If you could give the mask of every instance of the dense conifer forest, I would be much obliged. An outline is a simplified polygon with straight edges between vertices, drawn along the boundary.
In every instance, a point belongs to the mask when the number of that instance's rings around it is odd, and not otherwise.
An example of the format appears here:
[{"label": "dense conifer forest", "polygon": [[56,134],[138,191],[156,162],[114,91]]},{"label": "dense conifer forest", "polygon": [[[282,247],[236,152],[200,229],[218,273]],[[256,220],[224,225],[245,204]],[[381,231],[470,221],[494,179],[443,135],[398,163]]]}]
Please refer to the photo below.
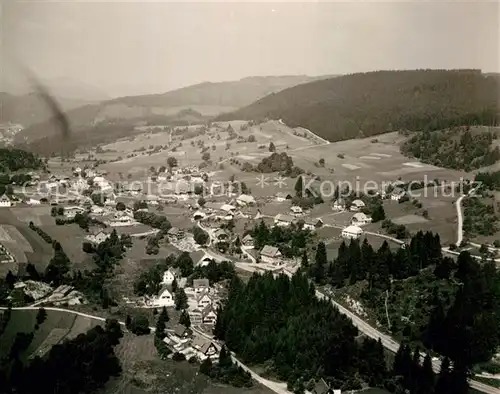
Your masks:
[{"label": "dense conifer forest", "polygon": [[291,127],[304,127],[324,138],[333,141],[376,135],[390,131],[405,130],[438,130],[461,125],[498,125],[498,79],[483,74],[478,70],[414,70],[412,71],[381,71],[353,74],[325,80],[306,83],[265,97],[248,106],[234,112],[219,116],[216,120],[232,120],[239,119],[260,121],[266,119],[281,119]]}]

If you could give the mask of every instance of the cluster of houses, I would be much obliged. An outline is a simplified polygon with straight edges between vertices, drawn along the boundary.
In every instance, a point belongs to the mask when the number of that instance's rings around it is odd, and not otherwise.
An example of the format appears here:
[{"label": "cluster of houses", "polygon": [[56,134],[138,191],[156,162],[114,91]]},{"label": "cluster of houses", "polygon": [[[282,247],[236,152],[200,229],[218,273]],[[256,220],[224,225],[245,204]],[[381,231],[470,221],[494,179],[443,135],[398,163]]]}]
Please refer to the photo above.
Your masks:
[{"label": "cluster of houses", "polygon": [[163,341],[170,347],[173,352],[177,352],[183,354],[188,359],[194,357],[201,362],[209,358],[214,362],[218,360],[221,348],[219,344],[214,341],[194,332],[191,328],[178,324],[173,331],[168,332]]},{"label": "cluster of houses", "polygon": [[[182,278],[180,270],[171,267],[164,272],[161,284],[162,286],[157,296],[152,299],[148,306],[157,307],[170,307],[175,305],[175,295],[172,290],[172,285],[175,280],[179,287],[183,288],[188,300],[188,307],[187,311],[193,326],[200,325],[214,325],[217,317],[216,311],[219,300],[218,291],[217,287],[211,287],[208,279],[194,279],[192,286],[186,286],[187,278]],[[196,264],[199,265],[201,261],[197,261]]]}]

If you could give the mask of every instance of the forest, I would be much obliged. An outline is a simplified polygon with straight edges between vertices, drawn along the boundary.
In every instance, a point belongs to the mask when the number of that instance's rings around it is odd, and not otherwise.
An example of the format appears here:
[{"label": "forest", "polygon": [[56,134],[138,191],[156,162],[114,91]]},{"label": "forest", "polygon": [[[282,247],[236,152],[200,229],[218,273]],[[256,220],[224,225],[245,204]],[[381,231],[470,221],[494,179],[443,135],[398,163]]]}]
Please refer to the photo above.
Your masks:
[{"label": "forest", "polygon": [[290,127],[304,127],[331,141],[367,137],[392,131],[405,130],[437,130],[464,125],[498,125],[498,99],[499,83],[496,78],[482,74],[479,70],[408,70],[406,71],[380,71],[354,74],[302,84],[265,97],[248,106],[231,113],[221,115],[216,120],[234,120],[239,119],[259,121],[266,119],[281,119]]},{"label": "forest", "polygon": [[44,162],[34,154],[20,149],[6,148],[0,148],[0,172],[5,172],[16,171],[24,169],[33,169],[31,170],[41,169],[45,167]]},{"label": "forest", "polygon": [[438,130],[434,131],[426,130],[424,132],[415,134],[401,145],[401,151],[404,155],[417,158],[422,162],[441,167],[467,171],[470,171],[495,164],[500,158],[500,148],[492,146],[493,140],[496,139],[496,134],[490,131],[472,130],[468,127],[457,127],[446,130]]},{"label": "forest", "polygon": [[[418,293],[419,299],[415,306],[415,315],[420,318],[401,320],[401,314],[392,316],[394,324],[389,328],[398,337],[412,341],[447,357],[456,365],[468,371],[476,363],[489,361],[500,344],[500,275],[497,271],[493,262],[478,263],[467,251],[461,253],[456,261],[450,257],[442,256],[439,236],[431,233],[418,232],[405,248],[400,248],[395,252],[391,251],[386,242],[376,252],[366,240],[361,244],[357,241],[352,241],[348,246],[344,243],[340,246],[337,258],[331,262],[327,261],[325,244],[319,242],[313,263],[309,264],[305,255],[303,261],[311,278],[319,285],[328,284],[337,289],[363,282],[363,291],[361,297],[365,305],[374,309],[380,308],[384,304],[386,293],[396,293],[394,298],[405,299]],[[418,279],[413,287],[402,287],[414,278]],[[424,275],[425,270],[432,270],[432,275]],[[419,313],[422,309],[427,312]]]},{"label": "forest", "polygon": [[[297,394],[303,394],[306,389],[312,391],[317,381],[323,378],[331,388],[344,390],[359,390],[368,386],[384,388],[394,394],[467,394],[467,368],[459,368],[457,363],[450,369],[450,359],[444,358],[442,371],[437,377],[433,372],[431,356],[427,354],[422,364],[419,346],[412,349],[407,342],[401,346],[392,363],[387,358],[381,342],[369,338],[357,339],[358,331],[346,316],[342,315],[329,301],[317,299],[314,286],[304,274],[299,272],[291,278],[281,275],[275,278],[272,274],[254,274],[245,285],[237,276],[231,282],[227,302],[219,310],[214,332],[216,338],[224,340],[229,349],[234,351],[241,360],[249,365],[264,366],[266,374],[286,381],[289,390]],[[460,356],[453,355],[455,360],[459,360]]]}]

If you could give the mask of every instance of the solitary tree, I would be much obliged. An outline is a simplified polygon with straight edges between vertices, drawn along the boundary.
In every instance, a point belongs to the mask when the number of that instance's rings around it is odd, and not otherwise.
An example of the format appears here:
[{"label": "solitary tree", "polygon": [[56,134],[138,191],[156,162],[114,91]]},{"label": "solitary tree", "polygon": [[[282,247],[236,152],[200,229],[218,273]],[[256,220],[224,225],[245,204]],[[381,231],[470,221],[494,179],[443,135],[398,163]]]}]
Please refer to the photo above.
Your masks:
[{"label": "solitary tree", "polygon": [[187,311],[185,310],[183,310],[179,318],[179,324],[181,324],[189,328],[191,325],[191,323],[189,315]]},{"label": "solitary tree", "polygon": [[297,179],[294,189],[295,189],[297,197],[302,197],[303,195],[303,187],[304,189],[303,181],[303,177],[301,176],[300,175]]},{"label": "solitary tree", "polygon": [[180,288],[178,288],[175,297],[175,306],[176,310],[183,310],[187,308],[188,307],[187,298],[186,293],[185,295],[184,289]]},{"label": "solitary tree", "polygon": [[276,150],[276,148],[273,142],[270,142],[269,147],[269,152],[275,152]]}]

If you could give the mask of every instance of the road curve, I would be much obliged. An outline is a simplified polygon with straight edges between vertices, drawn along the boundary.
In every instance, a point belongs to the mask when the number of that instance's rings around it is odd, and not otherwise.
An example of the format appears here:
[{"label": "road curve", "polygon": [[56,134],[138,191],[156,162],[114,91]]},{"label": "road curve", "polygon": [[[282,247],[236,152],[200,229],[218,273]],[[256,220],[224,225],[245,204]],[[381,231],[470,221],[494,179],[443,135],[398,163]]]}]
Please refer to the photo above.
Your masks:
[{"label": "road curve", "polygon": [[[251,374],[252,378],[261,384],[267,387],[271,390],[277,394],[293,394],[286,389],[286,384],[272,381],[266,379],[262,377],[245,365],[239,360],[235,356],[232,351],[231,354],[233,361],[239,365],[245,370]],[[64,312],[104,322],[107,319],[101,317],[80,312],[68,309],[51,307],[44,307],[45,310]],[[15,307],[11,310],[38,310],[39,307],[29,307]],[[198,333],[210,339],[210,337],[198,330],[193,329]],[[152,333],[156,331],[155,327],[149,327]],[[121,321],[118,321],[120,325],[125,326],[125,323]],[[7,310],[7,307],[0,307],[0,310]]]}]

